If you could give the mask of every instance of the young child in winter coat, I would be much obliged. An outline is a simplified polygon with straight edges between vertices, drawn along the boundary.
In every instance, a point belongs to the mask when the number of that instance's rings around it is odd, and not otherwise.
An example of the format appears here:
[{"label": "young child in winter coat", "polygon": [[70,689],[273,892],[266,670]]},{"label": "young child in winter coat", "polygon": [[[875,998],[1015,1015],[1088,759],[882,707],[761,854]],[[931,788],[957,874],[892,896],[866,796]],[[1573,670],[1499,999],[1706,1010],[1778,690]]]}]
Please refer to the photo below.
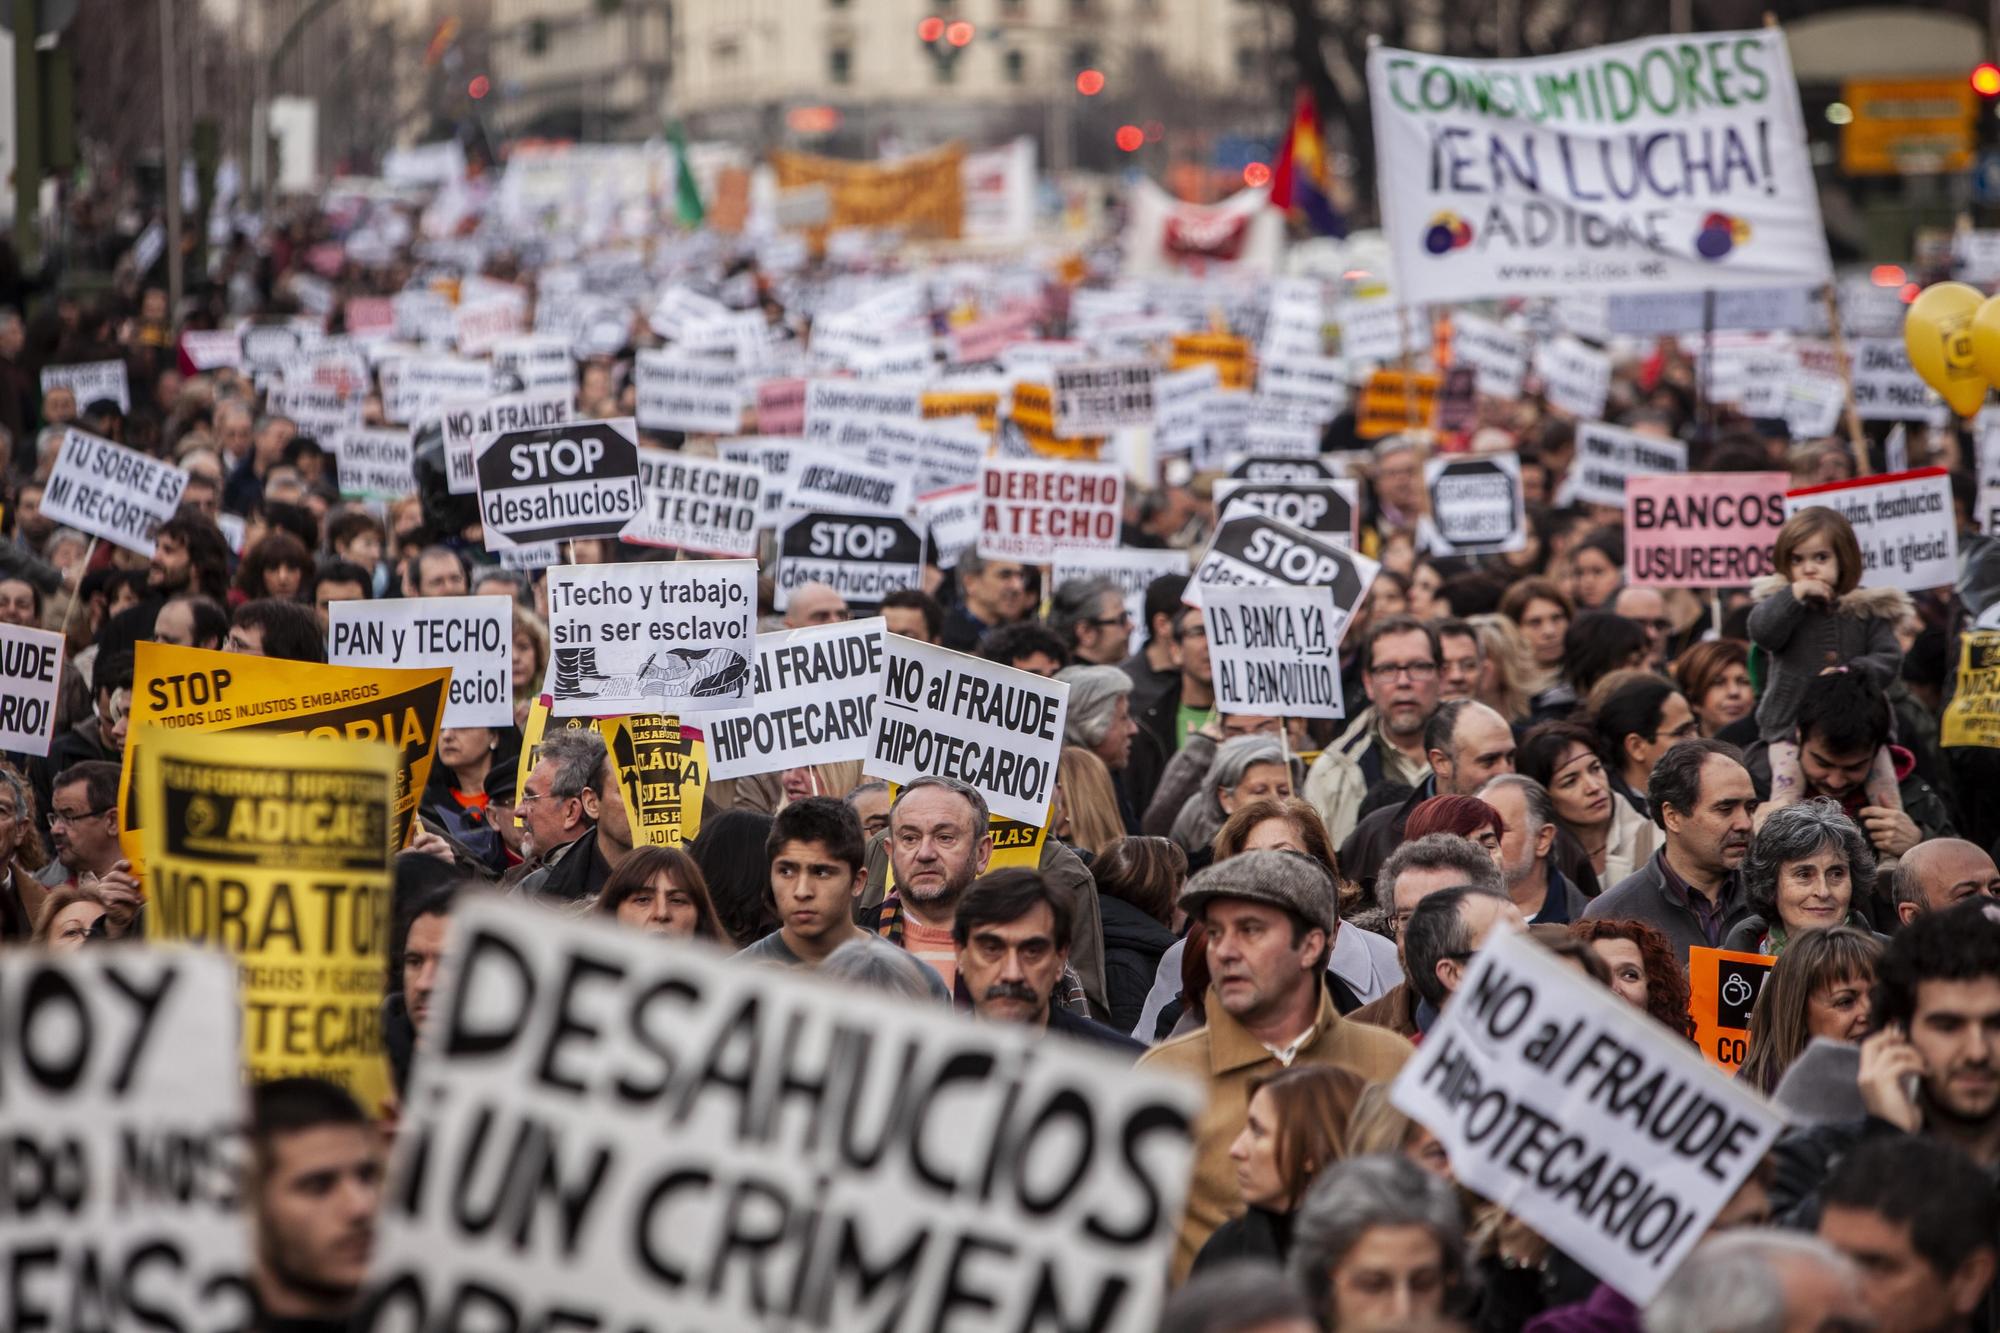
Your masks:
[{"label": "young child in winter coat", "polygon": [[[1839,670],[1863,672],[1885,690],[1899,675],[1902,653],[1894,628],[1911,609],[1909,596],[1899,589],[1858,587],[1864,569],[1859,543],[1847,517],[1833,509],[1815,505],[1797,512],[1782,528],[1773,549],[1776,573],[1759,580],[1751,589],[1755,602],[1748,620],[1749,637],[1767,656],[1766,680],[1756,714],[1761,739],[1768,744],[1772,782],[1763,812],[1798,800],[1804,787],[1795,728],[1800,706],[1816,677]],[[1886,746],[1879,751],[1866,785],[1871,804],[1900,810],[1894,763]]]}]

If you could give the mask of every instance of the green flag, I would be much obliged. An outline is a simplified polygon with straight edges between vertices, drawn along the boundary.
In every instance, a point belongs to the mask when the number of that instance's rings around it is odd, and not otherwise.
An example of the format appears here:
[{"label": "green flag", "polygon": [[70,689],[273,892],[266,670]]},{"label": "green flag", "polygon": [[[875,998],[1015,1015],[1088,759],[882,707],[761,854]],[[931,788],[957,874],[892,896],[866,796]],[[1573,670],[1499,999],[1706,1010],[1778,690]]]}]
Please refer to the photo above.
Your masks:
[{"label": "green flag", "polygon": [[676,218],[683,226],[692,227],[698,226],[704,221],[705,213],[699,190],[689,163],[683,127],[678,121],[670,128],[670,140],[675,150],[676,170]]}]

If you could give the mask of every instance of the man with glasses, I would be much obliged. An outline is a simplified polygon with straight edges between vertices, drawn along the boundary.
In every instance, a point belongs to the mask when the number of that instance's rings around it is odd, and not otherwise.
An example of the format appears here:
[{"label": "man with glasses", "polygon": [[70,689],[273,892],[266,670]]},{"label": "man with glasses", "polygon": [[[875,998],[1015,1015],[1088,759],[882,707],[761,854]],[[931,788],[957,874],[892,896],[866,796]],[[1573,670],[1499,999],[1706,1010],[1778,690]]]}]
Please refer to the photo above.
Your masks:
[{"label": "man with glasses", "polygon": [[1213,723],[1215,712],[1211,661],[1203,616],[1198,608],[1181,605],[1174,611],[1167,637],[1179,665],[1171,684],[1142,703],[1135,691],[1132,714],[1140,730],[1131,747],[1125,779],[1134,810],[1144,813],[1152,802],[1169,761],[1204,727]]},{"label": "man with glasses", "polygon": [[1417,788],[1431,773],[1424,740],[1425,727],[1439,705],[1441,648],[1436,632],[1428,624],[1407,616],[1394,616],[1372,625],[1357,659],[1369,703],[1343,735],[1324,751],[1307,775],[1303,795],[1320,812],[1331,838],[1342,842],[1354,832],[1366,794],[1387,781]]},{"label": "man with glasses", "polygon": [[1051,601],[1049,626],[1061,637],[1074,663],[1085,665],[1121,666],[1130,652],[1132,622],[1121,588],[1114,580],[1102,577],[1069,581],[1057,588]]},{"label": "man with glasses", "polygon": [[[129,651],[99,654],[91,669],[94,710],[77,725],[53,740],[43,772],[50,775],[85,761],[122,762],[132,700],[134,657]],[[46,802],[50,792],[42,791],[37,794]]]},{"label": "man with glasses", "polygon": [[1425,726],[1423,739],[1431,770],[1404,802],[1379,808],[1363,819],[1339,849],[1338,865],[1364,889],[1372,885],[1378,869],[1404,840],[1404,830],[1415,807],[1435,795],[1473,796],[1492,777],[1513,772],[1516,745],[1511,727],[1498,712],[1476,701],[1460,699],[1438,705]]},{"label": "man with glasses", "polygon": [[524,854],[530,857],[513,878],[523,883],[525,892],[531,892],[542,883],[542,874],[559,853],[583,839],[592,829],[584,794],[591,786],[606,753],[601,738],[586,728],[566,728],[547,735],[533,753],[534,761],[515,810],[527,833],[523,840]]},{"label": "man with glasses", "polygon": [[19,850],[36,834],[27,815],[31,802],[27,783],[11,768],[0,763],[0,943],[24,941],[31,935],[34,922],[48,893],[46,888],[19,859]]},{"label": "man with glasses", "polygon": [[1668,644],[1676,627],[1668,617],[1664,597],[1657,588],[1627,586],[1617,593],[1610,608],[1614,613],[1639,625],[1645,630],[1648,646],[1647,669],[1665,671]]},{"label": "man with glasses", "polygon": [[50,832],[58,857],[36,875],[39,882],[48,890],[74,883],[95,887],[107,897],[107,932],[117,938],[130,930],[144,899],[119,842],[118,786],[121,768],[115,763],[87,760],[64,769],[54,778],[49,819]]}]

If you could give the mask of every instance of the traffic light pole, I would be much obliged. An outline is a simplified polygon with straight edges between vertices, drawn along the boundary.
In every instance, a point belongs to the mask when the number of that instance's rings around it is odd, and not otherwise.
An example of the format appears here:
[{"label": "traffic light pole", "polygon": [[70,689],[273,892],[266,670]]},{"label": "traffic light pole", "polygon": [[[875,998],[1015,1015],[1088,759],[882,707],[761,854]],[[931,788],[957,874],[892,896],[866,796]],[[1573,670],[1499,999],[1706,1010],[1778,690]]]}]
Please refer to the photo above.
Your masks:
[{"label": "traffic light pole", "polygon": [[31,271],[40,259],[39,209],[42,169],[41,96],[36,35],[39,30],[38,0],[10,0],[13,20],[16,132],[14,244],[21,269]]},{"label": "traffic light pole", "polygon": [[179,119],[179,63],[176,57],[172,8],[176,0],[158,0],[158,38],[161,50],[162,124],[167,268],[170,325],[178,320],[184,289],[183,252],[182,146]]}]

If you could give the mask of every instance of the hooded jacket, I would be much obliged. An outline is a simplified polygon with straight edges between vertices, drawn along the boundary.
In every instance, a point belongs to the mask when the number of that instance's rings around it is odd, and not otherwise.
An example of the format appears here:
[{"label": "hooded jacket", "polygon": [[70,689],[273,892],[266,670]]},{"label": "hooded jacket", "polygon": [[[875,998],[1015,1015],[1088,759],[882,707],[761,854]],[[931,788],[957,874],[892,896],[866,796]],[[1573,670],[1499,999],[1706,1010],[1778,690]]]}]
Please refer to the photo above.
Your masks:
[{"label": "hooded jacket", "polygon": [[1766,741],[1789,740],[1801,704],[1814,678],[1831,665],[1864,672],[1885,691],[1899,674],[1903,654],[1895,635],[1895,625],[1914,608],[1908,594],[1893,588],[1857,588],[1839,597],[1832,611],[1800,602],[1791,593],[1789,581],[1778,575],[1768,575],[1752,584],[1753,606],[1748,619],[1749,636],[1771,661],[1756,715],[1760,736]]},{"label": "hooded jacket", "polygon": [[1176,942],[1173,932],[1130,902],[1102,893],[1099,898],[1103,934],[1105,982],[1108,993],[1111,1026],[1124,1033],[1130,1033],[1138,1023],[1162,956]]}]

